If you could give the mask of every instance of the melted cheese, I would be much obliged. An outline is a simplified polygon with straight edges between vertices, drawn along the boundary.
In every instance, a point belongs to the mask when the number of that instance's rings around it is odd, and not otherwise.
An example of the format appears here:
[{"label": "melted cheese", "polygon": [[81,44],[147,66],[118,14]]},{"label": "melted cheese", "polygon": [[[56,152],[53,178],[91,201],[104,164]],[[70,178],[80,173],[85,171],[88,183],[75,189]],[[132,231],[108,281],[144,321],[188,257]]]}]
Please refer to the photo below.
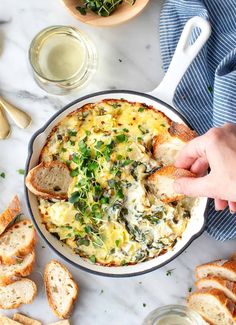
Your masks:
[{"label": "melted cheese", "polygon": [[95,262],[105,265],[123,265],[127,263],[137,263],[154,257],[172,248],[183,233],[188,223],[185,212],[191,210],[192,201],[179,201],[175,206],[165,204],[158,200],[149,192],[145,185],[145,179],[150,172],[159,166],[157,161],[152,157],[152,139],[160,134],[168,136],[169,120],[163,113],[139,103],[132,103],[125,101],[109,100],[94,104],[90,104],[64,118],[52,132],[41,154],[41,161],[59,160],[68,164],[73,177],[68,192],[69,201],[50,202],[46,200],[40,200],[39,207],[43,219],[49,231],[56,234],[77,253]]}]

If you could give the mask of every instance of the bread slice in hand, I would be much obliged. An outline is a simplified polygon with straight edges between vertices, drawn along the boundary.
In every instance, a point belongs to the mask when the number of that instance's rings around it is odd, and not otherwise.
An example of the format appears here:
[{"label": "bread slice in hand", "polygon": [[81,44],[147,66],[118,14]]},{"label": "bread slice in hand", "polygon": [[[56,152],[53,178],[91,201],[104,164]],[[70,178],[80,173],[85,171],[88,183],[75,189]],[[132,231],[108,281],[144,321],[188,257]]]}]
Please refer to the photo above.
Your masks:
[{"label": "bread slice in hand", "polygon": [[225,295],[222,291],[214,288],[210,288],[208,289],[203,289],[195,292],[191,294],[188,298],[188,306],[192,309],[199,313],[205,320],[211,324],[216,325],[236,325],[236,305],[229,299]]},{"label": "bread slice in hand", "polygon": [[21,314],[17,313],[15,315],[14,313],[13,320],[14,320],[19,322],[24,325],[42,325],[42,323],[36,320]]},{"label": "bread slice in hand", "polygon": [[197,136],[197,133],[186,126],[186,125],[174,122],[172,122],[169,129],[167,133],[163,133],[159,135],[154,137],[153,142],[153,153],[154,157],[160,164],[165,165],[173,165],[180,150],[185,146],[187,142],[191,140]]},{"label": "bread slice in hand", "polygon": [[34,250],[22,258],[17,259],[15,264],[10,265],[0,264],[0,286],[9,284],[17,280],[17,277],[21,277],[20,276],[24,277],[29,275],[32,271],[35,261],[35,254]]},{"label": "bread slice in hand", "polygon": [[28,254],[33,250],[35,243],[36,238],[36,234],[35,230],[31,221],[25,219],[18,222],[13,225],[6,230],[0,237],[0,261],[4,264],[13,264],[17,263],[18,258],[24,256]]},{"label": "bread slice in hand", "polygon": [[71,274],[65,266],[56,260],[53,260],[47,264],[45,270],[44,275],[44,279],[47,296],[48,302],[52,310],[56,316],[62,319],[68,318],[72,310],[74,302],[77,298],[78,294],[78,286],[72,278]]},{"label": "bread slice in hand", "polygon": [[37,293],[37,288],[35,284],[32,280],[28,279],[21,279],[19,280],[14,282],[6,286],[0,286],[0,308],[3,309],[11,309],[18,308],[20,305],[25,304],[31,303],[34,299]]},{"label": "bread slice in hand", "polygon": [[38,196],[48,199],[68,199],[68,189],[72,179],[70,175],[70,172],[66,164],[59,162],[54,161],[49,163],[41,163],[32,169],[31,169],[26,178],[26,185],[31,192]]},{"label": "bread slice in hand", "polygon": [[11,221],[19,214],[21,210],[20,203],[19,199],[17,195],[15,195],[9,204],[8,208],[5,210],[0,214],[0,235],[3,233]]},{"label": "bread slice in hand", "polygon": [[236,261],[226,260],[218,260],[212,262],[197,266],[196,269],[196,278],[199,279],[204,278],[209,276],[220,277],[227,280],[236,282]]},{"label": "bread slice in hand", "polygon": [[213,288],[221,290],[225,295],[235,303],[236,303],[236,282],[234,282],[223,279],[219,277],[205,277],[207,278],[203,278],[197,281],[196,284],[197,289]]},{"label": "bread slice in hand", "polygon": [[19,322],[11,319],[5,316],[0,316],[0,325],[21,325],[23,324]]},{"label": "bread slice in hand", "polygon": [[147,180],[147,183],[150,188],[155,196],[164,202],[171,202],[179,200],[184,198],[183,194],[176,193],[173,186],[175,180],[181,177],[195,177],[195,174],[191,173],[190,171],[172,166],[166,166],[161,168],[149,176]]}]

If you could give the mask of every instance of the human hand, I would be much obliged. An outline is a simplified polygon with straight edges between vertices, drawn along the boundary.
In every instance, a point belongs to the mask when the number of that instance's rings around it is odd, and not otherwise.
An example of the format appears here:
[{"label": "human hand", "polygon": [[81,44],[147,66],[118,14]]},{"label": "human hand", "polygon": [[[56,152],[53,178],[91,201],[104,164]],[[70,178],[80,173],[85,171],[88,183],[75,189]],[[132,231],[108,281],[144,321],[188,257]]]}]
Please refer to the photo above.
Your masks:
[{"label": "human hand", "polygon": [[[210,129],[207,133],[194,139],[188,143],[179,154],[176,161],[175,166],[181,168],[187,169],[199,176],[196,178],[181,178],[175,181],[174,187],[176,192],[185,194],[189,196],[204,196],[215,199],[215,210],[224,210],[228,205],[231,212],[236,212],[236,125],[232,124],[226,124],[222,127]],[[206,172],[210,166],[210,173],[206,175]]]}]

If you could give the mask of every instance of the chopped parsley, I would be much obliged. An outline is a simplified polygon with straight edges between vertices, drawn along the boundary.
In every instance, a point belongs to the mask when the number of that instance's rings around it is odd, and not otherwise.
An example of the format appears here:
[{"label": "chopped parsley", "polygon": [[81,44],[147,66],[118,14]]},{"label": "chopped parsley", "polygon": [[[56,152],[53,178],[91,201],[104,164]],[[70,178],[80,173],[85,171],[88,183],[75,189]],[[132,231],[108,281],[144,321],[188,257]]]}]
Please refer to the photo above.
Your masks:
[{"label": "chopped parsley", "polygon": [[145,108],[146,107],[140,107],[138,110],[138,112],[144,112]]},{"label": "chopped parsley", "polygon": [[176,268],[168,270],[166,272],[166,276],[171,276],[173,272],[175,269]]},{"label": "chopped parsley", "polygon": [[18,169],[17,172],[21,175],[25,175],[25,170],[23,169]]},{"label": "chopped parsley", "polygon": [[1,172],[0,175],[0,177],[5,178],[5,172]]},{"label": "chopped parsley", "polygon": [[116,140],[120,143],[127,142],[128,140],[128,139],[127,135],[123,134],[120,134],[116,136]]},{"label": "chopped parsley", "polygon": [[89,259],[92,263],[96,263],[96,259],[95,255],[93,255],[89,257]]}]

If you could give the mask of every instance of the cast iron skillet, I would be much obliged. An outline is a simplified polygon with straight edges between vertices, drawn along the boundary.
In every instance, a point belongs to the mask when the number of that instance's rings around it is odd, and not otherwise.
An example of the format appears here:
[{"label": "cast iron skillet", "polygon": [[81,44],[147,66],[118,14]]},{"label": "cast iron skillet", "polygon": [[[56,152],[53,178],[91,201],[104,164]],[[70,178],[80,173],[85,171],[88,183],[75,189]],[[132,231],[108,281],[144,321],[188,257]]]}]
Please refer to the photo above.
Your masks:
[{"label": "cast iron skillet", "polygon": [[[104,91],[91,94],[78,99],[69,104],[59,111],[40,129],[34,134],[29,144],[29,153],[26,165],[26,176],[30,169],[38,164],[39,156],[48,136],[55,125],[70,113],[88,103],[94,103],[108,98],[119,99],[123,98],[129,101],[140,102],[150,105],[163,112],[173,121],[189,124],[173,106],[173,99],[176,88],[185,72],[207,40],[210,36],[211,30],[209,23],[201,17],[194,17],[188,21],[184,28],[168,71],[158,88],[148,94],[134,91],[124,90]],[[108,267],[94,264],[73,253],[71,249],[65,245],[48,232],[42,223],[38,208],[38,202],[36,196],[29,192],[25,186],[25,192],[27,204],[31,217],[38,232],[50,247],[63,259],[77,267],[92,273],[106,276],[119,277],[125,277],[137,275],[152,271],[165,265],[181,254],[194,239],[201,235],[205,227],[205,222],[208,205],[207,198],[200,198],[197,203],[192,212],[191,218],[181,240],[179,240],[172,251],[148,261],[133,265],[113,267]],[[190,45],[189,41],[192,31],[196,27],[200,28],[201,32],[195,43]]]}]

